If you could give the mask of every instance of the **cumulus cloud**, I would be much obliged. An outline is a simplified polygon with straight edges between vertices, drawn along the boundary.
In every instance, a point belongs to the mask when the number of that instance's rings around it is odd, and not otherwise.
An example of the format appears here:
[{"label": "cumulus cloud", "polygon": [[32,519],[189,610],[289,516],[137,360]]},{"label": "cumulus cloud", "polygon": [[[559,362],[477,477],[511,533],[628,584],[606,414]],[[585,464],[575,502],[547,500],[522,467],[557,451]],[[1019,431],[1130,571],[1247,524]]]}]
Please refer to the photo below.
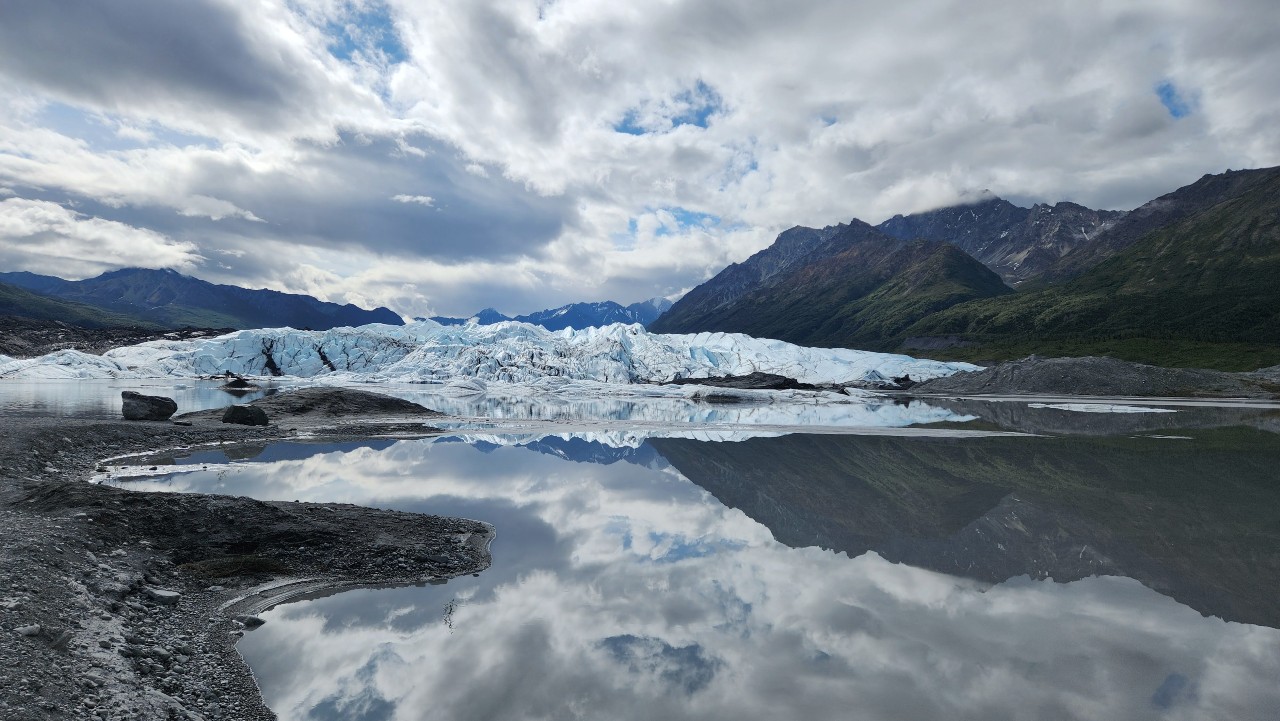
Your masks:
[{"label": "cumulus cloud", "polygon": [[20,268],[71,279],[87,277],[112,268],[135,266],[169,268],[189,271],[202,259],[194,244],[176,241],[153,231],[78,213],[55,203],[17,198],[8,198],[0,202],[0,260],[9,267]]},{"label": "cumulus cloud", "polygon": [[[273,262],[288,265],[295,256],[338,276],[341,292],[467,314],[474,299],[515,313],[588,299],[630,300],[678,291],[765,246],[785,227],[882,218],[950,203],[984,187],[1018,202],[1071,200],[1095,207],[1130,208],[1209,172],[1280,164],[1280,96],[1274,94],[1271,68],[1280,65],[1280,20],[1266,0],[1233,0],[1210,7],[1189,0],[1020,4],[930,0],[907,7],[859,6],[832,0],[793,5],[770,1],[687,0],[644,5],[577,0],[513,4],[498,0],[249,2],[128,0],[101,6],[76,0],[72,7],[19,0],[0,23],[0,184],[20,197],[101,205],[94,215],[213,248],[291,247]],[[405,267],[489,269],[441,278],[438,272],[378,285]],[[355,268],[324,263],[355,254],[365,259]]]}]

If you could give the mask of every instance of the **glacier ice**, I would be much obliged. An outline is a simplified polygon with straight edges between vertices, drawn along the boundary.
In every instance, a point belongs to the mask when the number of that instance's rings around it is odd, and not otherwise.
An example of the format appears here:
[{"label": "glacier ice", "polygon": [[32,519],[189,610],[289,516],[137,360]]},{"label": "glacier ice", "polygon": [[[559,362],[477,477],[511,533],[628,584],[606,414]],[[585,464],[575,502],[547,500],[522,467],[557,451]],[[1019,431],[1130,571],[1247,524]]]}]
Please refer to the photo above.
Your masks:
[{"label": "glacier ice", "polygon": [[542,392],[561,392],[580,382],[611,384],[659,383],[677,378],[703,378],[764,372],[790,377],[804,383],[837,385],[907,375],[920,381],[976,368],[969,364],[922,360],[907,356],[846,349],[811,348],[726,332],[668,335],[648,333],[640,324],[554,331],[514,321],[488,325],[444,326],[429,320],[398,326],[376,324],[319,331],[301,331],[287,328],[246,330],[212,338],[153,341],[112,350],[99,357],[68,349],[33,359],[9,360],[0,364],[0,378],[135,378],[194,377],[229,372],[249,376],[285,376],[333,383],[390,382],[451,384],[457,393],[484,393],[488,384],[522,384]]}]

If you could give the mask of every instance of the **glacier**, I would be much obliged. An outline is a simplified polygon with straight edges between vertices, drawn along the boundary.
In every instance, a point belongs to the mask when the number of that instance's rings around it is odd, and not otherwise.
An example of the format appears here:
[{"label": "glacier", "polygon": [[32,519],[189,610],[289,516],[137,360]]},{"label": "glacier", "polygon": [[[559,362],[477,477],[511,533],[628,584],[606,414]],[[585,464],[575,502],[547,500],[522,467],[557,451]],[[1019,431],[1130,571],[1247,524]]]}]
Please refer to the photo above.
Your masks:
[{"label": "glacier", "polygon": [[735,333],[653,334],[637,324],[553,331],[515,321],[488,325],[445,326],[427,319],[402,326],[376,324],[308,332],[287,328],[244,330],[213,338],[153,341],[115,349],[98,356],[67,349],[36,358],[0,360],[1,379],[150,378],[213,376],[229,372],[243,376],[296,378],[334,384],[380,382],[448,384],[460,393],[484,393],[491,382],[550,393],[600,391],[602,386],[661,383],[678,378],[705,378],[762,372],[791,377],[802,383],[837,386],[906,375],[917,381],[978,369],[974,365],[917,359],[909,356],[847,349],[812,348]]}]

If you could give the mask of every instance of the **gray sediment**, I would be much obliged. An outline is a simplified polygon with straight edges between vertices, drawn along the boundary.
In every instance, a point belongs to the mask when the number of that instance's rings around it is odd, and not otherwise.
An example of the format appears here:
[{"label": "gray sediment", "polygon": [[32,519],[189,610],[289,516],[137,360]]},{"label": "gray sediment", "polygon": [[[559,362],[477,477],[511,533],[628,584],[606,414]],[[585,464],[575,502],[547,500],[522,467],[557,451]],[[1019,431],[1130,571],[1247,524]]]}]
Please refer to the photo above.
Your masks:
[{"label": "gray sediment", "polygon": [[912,395],[1010,395],[1014,394],[1125,397],[1156,397],[1273,398],[1280,394],[1280,384],[1266,371],[1251,373],[1235,373],[1198,369],[1168,368],[1128,362],[1105,357],[1043,358],[1033,356],[1021,360],[1005,362],[976,371],[960,373],[919,383],[907,392]]},{"label": "gray sediment", "polygon": [[[104,459],[131,453],[259,444],[289,438],[354,438],[386,434],[423,436],[438,432],[423,422],[439,414],[367,393],[308,388],[307,395],[274,401],[273,426],[257,427],[227,425],[196,414],[185,417],[190,427],[169,423],[9,417],[0,446],[0,626],[0,719],[272,719],[247,667],[234,645],[271,605],[353,587],[431,583],[487,568],[494,528],[482,522],[337,504],[259,501],[243,497],[134,491],[86,482]],[[282,415],[286,403],[296,407],[294,415]]]}]

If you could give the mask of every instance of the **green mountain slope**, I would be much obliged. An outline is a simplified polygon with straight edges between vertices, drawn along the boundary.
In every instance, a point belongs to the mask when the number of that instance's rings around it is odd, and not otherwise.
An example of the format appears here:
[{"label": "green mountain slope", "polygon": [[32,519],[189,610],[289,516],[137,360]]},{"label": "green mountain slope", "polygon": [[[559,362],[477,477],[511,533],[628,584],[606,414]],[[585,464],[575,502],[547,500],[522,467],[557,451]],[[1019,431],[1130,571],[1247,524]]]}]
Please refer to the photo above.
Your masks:
[{"label": "green mountain slope", "polygon": [[748,295],[724,316],[725,326],[758,336],[776,338],[803,345],[834,347],[845,346],[885,351],[899,346],[906,328],[927,315],[965,301],[1011,293],[996,274],[948,243],[916,241],[887,252],[881,246],[859,245],[827,260],[801,268],[773,288]]},{"label": "green mountain slope", "polygon": [[[784,340],[802,345],[887,350],[899,346],[906,328],[929,314],[964,301],[1012,293],[993,272],[949,243],[924,241],[904,242],[885,235],[864,224],[853,224],[831,242],[844,245],[834,253],[830,242],[821,251],[762,282],[756,282],[726,302],[719,298],[688,295],[652,327],[660,332],[726,331]],[[740,267],[732,267],[706,285],[713,287]]]},{"label": "green mountain slope", "polygon": [[1280,362],[1280,174],[1192,217],[1155,231],[1071,281],[1032,292],[966,303],[941,311],[914,324],[908,331],[914,336],[955,336],[977,345],[952,353],[953,357],[1011,357],[1028,350],[1043,353],[1097,353],[1100,349],[1123,359],[1166,365],[1200,365],[1231,370],[1247,370]]},{"label": "green mountain slope", "polygon": [[7,283],[0,283],[0,316],[14,316],[33,319],[59,321],[88,328],[131,327],[158,329],[159,325],[132,315],[113,312],[91,305],[43,296]]}]

